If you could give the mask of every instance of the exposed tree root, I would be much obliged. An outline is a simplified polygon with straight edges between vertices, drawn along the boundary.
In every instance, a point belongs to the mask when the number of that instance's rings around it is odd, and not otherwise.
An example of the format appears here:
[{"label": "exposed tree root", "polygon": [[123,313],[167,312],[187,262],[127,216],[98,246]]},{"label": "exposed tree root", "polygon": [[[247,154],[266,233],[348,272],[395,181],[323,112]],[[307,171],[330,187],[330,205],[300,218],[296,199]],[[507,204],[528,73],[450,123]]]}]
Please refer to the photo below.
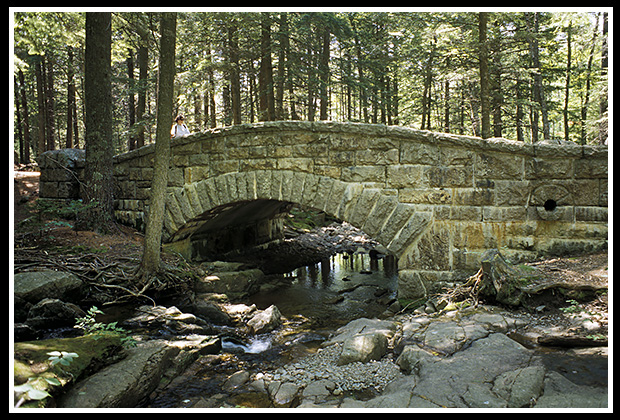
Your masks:
[{"label": "exposed tree root", "polygon": [[178,290],[187,287],[188,273],[178,269],[164,265],[162,269],[155,274],[147,276],[139,269],[140,261],[131,257],[121,258],[115,257],[115,261],[108,261],[100,255],[93,253],[85,253],[72,255],[60,254],[53,254],[34,249],[16,248],[14,254],[15,273],[34,269],[38,270],[47,269],[64,271],[72,273],[86,283],[93,293],[97,294],[103,305],[109,305],[134,300],[146,299],[155,304],[153,296],[174,290]]},{"label": "exposed tree root", "polygon": [[439,299],[449,302],[465,302],[469,303],[473,306],[477,306],[479,302],[479,296],[484,274],[482,267],[477,273],[469,277],[464,283],[460,284],[444,293],[439,294]]}]

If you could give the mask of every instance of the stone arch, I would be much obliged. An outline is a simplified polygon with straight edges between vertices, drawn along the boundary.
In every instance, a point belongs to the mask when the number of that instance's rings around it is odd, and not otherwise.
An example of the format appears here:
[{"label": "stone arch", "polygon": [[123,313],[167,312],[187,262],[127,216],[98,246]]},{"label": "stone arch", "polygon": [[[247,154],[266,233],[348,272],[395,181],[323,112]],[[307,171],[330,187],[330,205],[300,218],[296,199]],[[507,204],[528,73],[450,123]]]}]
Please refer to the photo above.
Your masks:
[{"label": "stone arch", "polygon": [[236,205],[258,201],[299,204],[319,210],[345,221],[360,229],[381,243],[398,258],[406,254],[416,241],[432,224],[432,212],[418,211],[413,204],[400,203],[394,190],[387,190],[362,183],[342,181],[334,178],[303,172],[284,170],[259,170],[219,175],[173,189],[167,197],[166,210],[164,221],[164,242],[172,243],[189,239],[215,212],[231,209]]}]

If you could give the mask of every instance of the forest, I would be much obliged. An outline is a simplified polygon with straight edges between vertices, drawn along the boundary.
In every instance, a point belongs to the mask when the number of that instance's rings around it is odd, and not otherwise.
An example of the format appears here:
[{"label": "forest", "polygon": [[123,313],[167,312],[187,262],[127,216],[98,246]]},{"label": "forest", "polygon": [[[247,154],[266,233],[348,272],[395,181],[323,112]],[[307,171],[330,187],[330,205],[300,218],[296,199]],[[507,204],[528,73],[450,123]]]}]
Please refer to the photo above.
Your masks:
[{"label": "forest", "polygon": [[[223,126],[274,120],[324,120],[387,124],[487,138],[501,137],[530,143],[550,139],[572,141],[582,144],[603,144],[607,142],[608,100],[608,10],[587,12],[417,12],[413,11],[265,12],[178,12],[177,17],[173,112],[169,117],[171,126],[175,116],[182,113],[191,132]],[[60,12],[15,11],[13,15],[14,99],[14,137],[15,163],[29,164],[44,150],[85,147],[85,72],[89,65],[85,52],[87,12]],[[155,142],[158,72],[160,57],[160,12],[112,12],[111,25],[112,140],[115,154]]]}]

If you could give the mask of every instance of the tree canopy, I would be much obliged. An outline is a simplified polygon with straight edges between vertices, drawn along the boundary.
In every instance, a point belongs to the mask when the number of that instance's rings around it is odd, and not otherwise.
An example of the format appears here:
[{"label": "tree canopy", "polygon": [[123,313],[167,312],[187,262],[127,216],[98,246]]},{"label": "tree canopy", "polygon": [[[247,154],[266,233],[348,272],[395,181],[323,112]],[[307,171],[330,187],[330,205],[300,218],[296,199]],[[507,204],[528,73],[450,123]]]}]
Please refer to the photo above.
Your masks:
[{"label": "tree canopy", "polygon": [[[589,12],[411,12],[407,11],[277,12],[182,12],[177,14],[176,61],[174,114],[183,114],[192,132],[223,126],[272,120],[327,120],[390,124],[466,135],[501,137],[527,142],[556,139],[601,145],[607,140],[608,97],[607,9]],[[14,11],[14,147],[20,162],[26,163],[45,150],[64,147],[84,147],[85,119],[85,12]],[[151,12],[113,12],[111,22],[112,142],[117,153],[155,142],[160,29],[160,20]]]}]

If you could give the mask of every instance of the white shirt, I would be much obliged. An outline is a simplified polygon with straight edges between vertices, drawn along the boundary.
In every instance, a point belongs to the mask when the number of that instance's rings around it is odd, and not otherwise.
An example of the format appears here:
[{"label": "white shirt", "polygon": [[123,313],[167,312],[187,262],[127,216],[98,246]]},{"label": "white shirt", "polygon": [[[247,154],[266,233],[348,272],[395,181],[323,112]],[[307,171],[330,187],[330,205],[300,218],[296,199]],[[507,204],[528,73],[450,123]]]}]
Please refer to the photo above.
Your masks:
[{"label": "white shirt", "polygon": [[185,124],[174,124],[172,128],[171,129],[171,136],[175,138],[178,137],[186,136],[191,134],[189,130]]}]

